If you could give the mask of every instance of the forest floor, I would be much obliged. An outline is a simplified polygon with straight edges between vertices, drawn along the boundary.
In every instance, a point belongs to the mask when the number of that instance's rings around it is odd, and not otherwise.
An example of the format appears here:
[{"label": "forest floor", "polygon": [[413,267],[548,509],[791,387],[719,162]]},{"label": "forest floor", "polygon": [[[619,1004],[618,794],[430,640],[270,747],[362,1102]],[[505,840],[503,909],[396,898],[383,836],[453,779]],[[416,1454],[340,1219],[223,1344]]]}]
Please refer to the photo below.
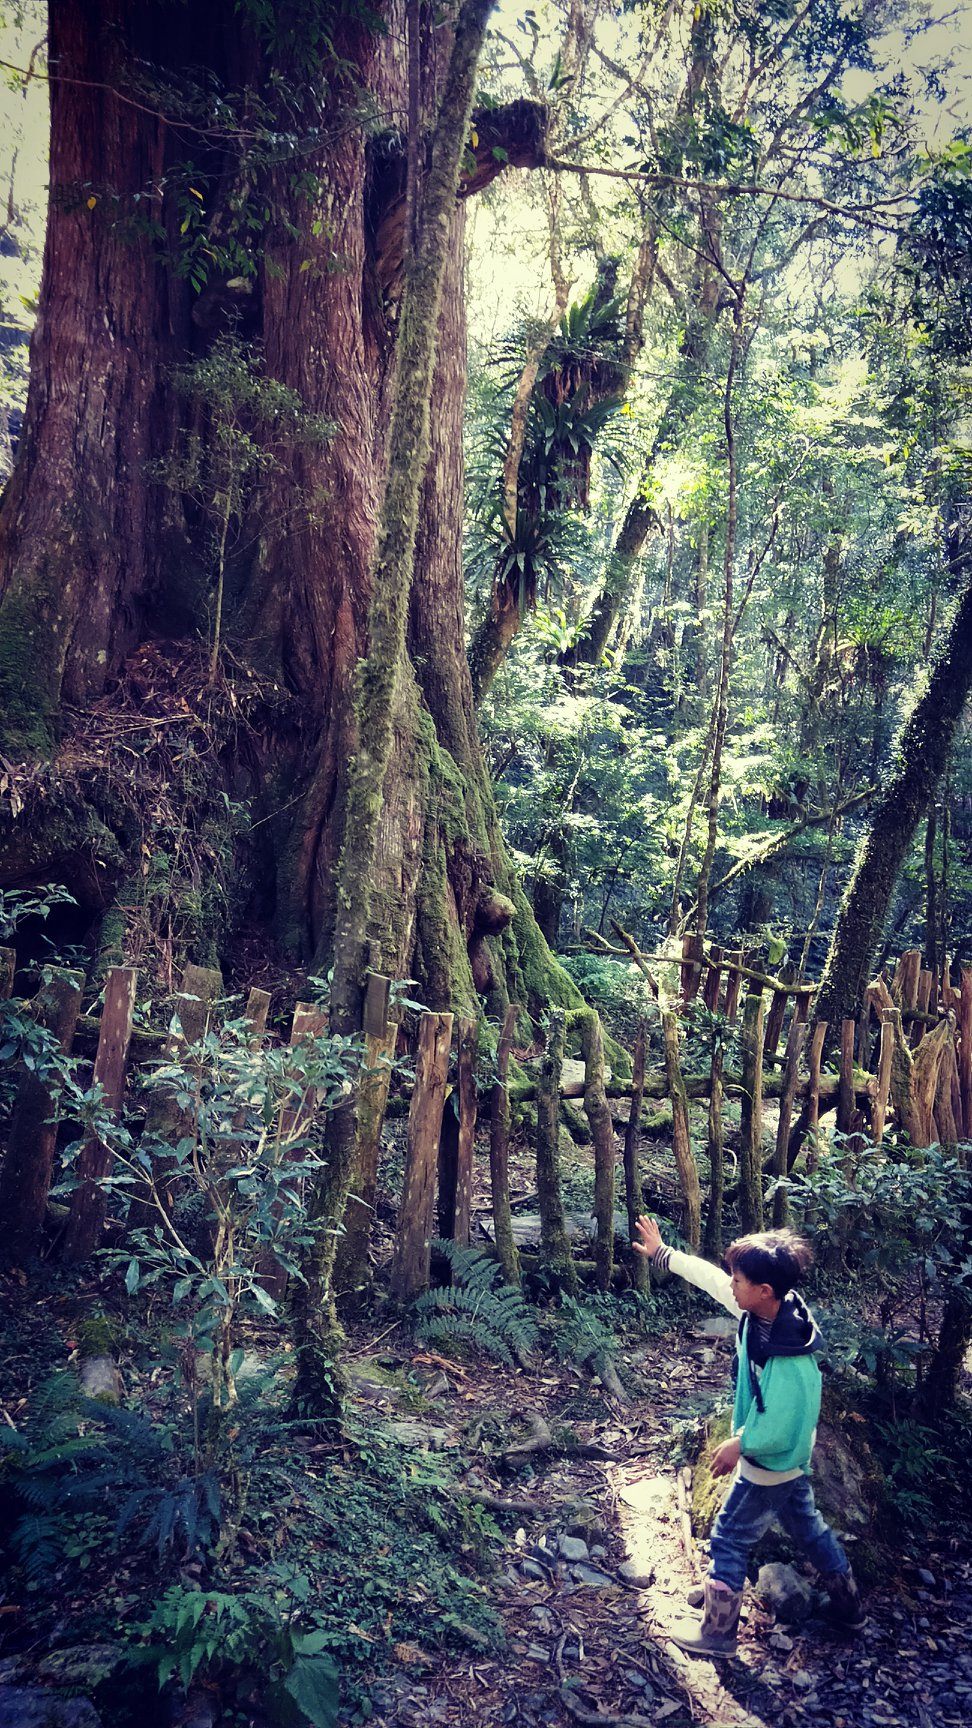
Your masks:
[{"label": "forest floor", "polygon": [[[621,1344],[615,1361],[630,1398],[622,1405],[580,1369],[545,1358],[535,1371],[392,1350],[386,1361],[426,1383],[428,1406],[412,1425],[414,1444],[449,1448],[467,1485],[512,1508],[497,1515],[506,1539],[488,1588],[506,1637],[503,1651],[471,1658],[399,1648],[399,1667],[376,1679],[371,1697],[378,1728],[418,1728],[425,1723],[620,1728],[712,1724],[714,1728],[786,1727],[810,1720],[835,1728],[955,1728],[972,1722],[972,1557],[965,1537],[939,1537],[916,1525],[888,1557],[889,1573],[866,1588],[867,1624],[855,1638],[838,1635],[820,1606],[804,1624],[784,1624],[747,1588],[736,1659],[714,1662],[686,1657],[670,1639],[674,1623],[692,1615],[684,1597],[706,1572],[706,1552],[692,1537],[685,1488],[685,1460],[697,1454],[706,1417],[727,1400],[735,1325],[692,1293],[687,1313],[659,1308],[659,1326]],[[678,1205],[669,1151],[645,1147],[648,1185]],[[512,1163],[512,1192],[529,1208],[533,1165],[529,1153]],[[574,1450],[529,1449],[537,1418]],[[584,1213],[586,1154],[577,1149],[575,1211]],[[381,1387],[367,1387],[367,1346],[362,1336],[356,1345],[367,1392],[382,1401]],[[778,1557],[771,1539],[760,1559]],[[483,1433],[503,1438],[484,1450]]]},{"label": "forest floor", "polygon": [[371,1699],[380,1728],[420,1728],[420,1724],[599,1724],[606,1728],[697,1723],[742,1728],[812,1719],[836,1728],[959,1727],[972,1719],[972,1560],[965,1545],[927,1542],[921,1529],[896,1560],[895,1575],[866,1591],[867,1625],[854,1639],[836,1635],[821,1611],[802,1625],[783,1624],[747,1590],[737,1658],[715,1662],[686,1658],[670,1640],[670,1629],[688,1613],[684,1594],[703,1576],[705,1555],[686,1535],[678,1466],[679,1436],[698,1427],[699,1412],[726,1389],[732,1345],[701,1321],[688,1335],[682,1328],[653,1338],[622,1366],[625,1379],[644,1386],[625,1407],[585,1389],[568,1373],[471,1368],[420,1352],[414,1366],[430,1380],[430,1417],[412,1424],[415,1443],[452,1448],[494,1418],[510,1423],[538,1411],[554,1434],[567,1423],[579,1446],[603,1450],[603,1457],[530,1453],[471,1458],[466,1482],[515,1508],[502,1522],[509,1533],[489,1589],[506,1635],[501,1653],[459,1659],[399,1648],[399,1667],[375,1682]]}]

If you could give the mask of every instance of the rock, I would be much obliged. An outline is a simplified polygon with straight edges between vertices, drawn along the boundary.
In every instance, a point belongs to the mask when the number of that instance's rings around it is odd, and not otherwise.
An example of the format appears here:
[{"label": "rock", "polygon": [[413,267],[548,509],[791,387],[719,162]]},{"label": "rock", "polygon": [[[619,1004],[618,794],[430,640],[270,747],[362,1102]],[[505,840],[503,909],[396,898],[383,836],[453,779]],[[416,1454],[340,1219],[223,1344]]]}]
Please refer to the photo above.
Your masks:
[{"label": "rock", "polygon": [[520,1563],[520,1571],[524,1576],[546,1582],[549,1574],[540,1563],[529,1558],[525,1558]]},{"label": "rock", "polygon": [[120,1375],[113,1360],[106,1356],[95,1356],[81,1360],[80,1365],[80,1383],[82,1392],[90,1399],[107,1404],[117,1406],[120,1401],[122,1387]]},{"label": "rock", "polygon": [[435,1399],[453,1392],[452,1383],[444,1373],[440,1372],[435,1376],[426,1389],[426,1396],[430,1399]]},{"label": "rock", "polygon": [[402,1418],[386,1423],[384,1432],[391,1438],[406,1446],[413,1446],[433,1451],[438,1451],[454,1447],[457,1443],[455,1434],[448,1428],[438,1428],[411,1418]]},{"label": "rock", "polygon": [[606,1548],[602,1544],[598,1544],[591,1547],[591,1557],[595,1560],[602,1560],[606,1558],[607,1554]]},{"label": "rock", "polygon": [[936,1583],[935,1575],[925,1568],[917,1568],[917,1575],[923,1584],[931,1588],[935,1587]]},{"label": "rock", "polygon": [[587,1562],[590,1558],[590,1553],[588,1545],[582,1538],[568,1535],[560,1537],[559,1552],[562,1558],[570,1563]]},{"label": "rock", "polygon": [[571,1567],[571,1576],[576,1582],[591,1588],[615,1588],[615,1580],[607,1574],[593,1567],[583,1564],[578,1564]]},{"label": "rock", "polygon": [[704,1338],[735,1338],[738,1326],[738,1321],[730,1315],[726,1316],[707,1316],[695,1330],[695,1335]]},{"label": "rock", "polygon": [[51,1652],[42,1659],[36,1670],[38,1676],[43,1682],[83,1691],[91,1691],[113,1673],[126,1659],[126,1651],[119,1646],[105,1643],[65,1647]]},{"label": "rock", "polygon": [[760,1567],[755,1591],[762,1602],[781,1619],[788,1622],[798,1622],[806,1619],[812,1609],[813,1597],[810,1588],[791,1566],[778,1562],[773,1562]]},{"label": "rock", "polygon": [[768,1641],[769,1647],[778,1653],[788,1654],[794,1649],[794,1640],[781,1631],[777,1630],[770,1635]]},{"label": "rock", "polygon": [[633,1588],[646,1588],[654,1582],[655,1574],[636,1561],[630,1559],[617,1568],[617,1576],[624,1583]]},{"label": "rock", "polygon": [[851,1534],[868,1530],[873,1523],[875,1504],[882,1478],[880,1470],[860,1432],[853,1434],[853,1442],[831,1421],[823,1420],[819,1423],[813,1457],[813,1482],[815,1498],[827,1520]]},{"label": "rock", "polygon": [[67,1698],[43,1688],[12,1687],[2,1686],[0,1690],[0,1728],[101,1728],[100,1718],[89,1700],[79,1697]]},{"label": "rock", "polygon": [[795,1686],[802,1690],[809,1690],[813,1684],[813,1679],[811,1674],[805,1669],[798,1669],[792,1675],[792,1681]]}]

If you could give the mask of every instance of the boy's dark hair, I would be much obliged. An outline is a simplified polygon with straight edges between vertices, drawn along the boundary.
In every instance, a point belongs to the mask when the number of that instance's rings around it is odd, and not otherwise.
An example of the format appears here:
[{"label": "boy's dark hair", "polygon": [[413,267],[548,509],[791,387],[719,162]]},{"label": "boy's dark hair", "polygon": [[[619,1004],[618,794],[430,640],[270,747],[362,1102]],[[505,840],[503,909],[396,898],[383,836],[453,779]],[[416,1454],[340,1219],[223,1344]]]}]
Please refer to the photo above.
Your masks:
[{"label": "boy's dark hair", "polygon": [[743,1236],[731,1243],[726,1252],[725,1258],[730,1270],[739,1270],[752,1284],[769,1284],[780,1299],[795,1287],[813,1260],[811,1246],[791,1229],[777,1229]]}]

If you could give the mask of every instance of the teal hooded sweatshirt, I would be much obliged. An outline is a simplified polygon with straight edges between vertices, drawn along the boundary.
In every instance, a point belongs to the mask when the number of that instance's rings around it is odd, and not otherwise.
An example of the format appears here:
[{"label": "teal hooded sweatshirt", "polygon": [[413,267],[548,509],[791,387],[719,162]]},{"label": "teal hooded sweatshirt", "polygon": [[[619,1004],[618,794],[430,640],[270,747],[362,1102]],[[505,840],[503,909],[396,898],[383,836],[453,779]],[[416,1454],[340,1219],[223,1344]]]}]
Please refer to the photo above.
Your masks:
[{"label": "teal hooded sweatshirt", "polygon": [[734,1300],[729,1274],[701,1258],[665,1247],[656,1254],[656,1263],[703,1290],[739,1319],[736,1343],[737,1365],[732,1431],[740,1440],[740,1476],[767,1485],[809,1472],[821,1402],[821,1375],[817,1359],[823,1340],[811,1312],[799,1292],[791,1291],[785,1296],[765,1344],[761,1342],[748,1314],[743,1314]]}]

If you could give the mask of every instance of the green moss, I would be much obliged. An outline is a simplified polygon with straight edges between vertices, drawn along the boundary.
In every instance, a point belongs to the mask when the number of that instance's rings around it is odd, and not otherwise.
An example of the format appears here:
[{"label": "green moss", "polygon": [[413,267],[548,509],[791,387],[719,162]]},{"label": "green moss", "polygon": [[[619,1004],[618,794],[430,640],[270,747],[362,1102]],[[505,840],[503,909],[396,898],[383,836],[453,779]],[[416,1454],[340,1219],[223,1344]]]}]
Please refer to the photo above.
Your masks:
[{"label": "green moss", "polygon": [[731,1478],[713,1476],[711,1466],[714,1452],[731,1434],[731,1411],[726,1411],[710,1420],[706,1427],[705,1441],[702,1452],[695,1464],[692,1493],[691,1514],[693,1532],[698,1540],[707,1539],[726,1495]]},{"label": "green moss", "polygon": [[49,755],[53,749],[63,663],[62,632],[54,627],[57,620],[55,597],[56,590],[49,571],[37,573],[25,592],[9,594],[0,613],[0,738],[5,753],[16,759]]},{"label": "green moss", "polygon": [[77,1330],[80,1357],[86,1359],[111,1355],[117,1350],[123,1339],[123,1332],[119,1322],[104,1314],[96,1314],[90,1316],[81,1322]]}]

